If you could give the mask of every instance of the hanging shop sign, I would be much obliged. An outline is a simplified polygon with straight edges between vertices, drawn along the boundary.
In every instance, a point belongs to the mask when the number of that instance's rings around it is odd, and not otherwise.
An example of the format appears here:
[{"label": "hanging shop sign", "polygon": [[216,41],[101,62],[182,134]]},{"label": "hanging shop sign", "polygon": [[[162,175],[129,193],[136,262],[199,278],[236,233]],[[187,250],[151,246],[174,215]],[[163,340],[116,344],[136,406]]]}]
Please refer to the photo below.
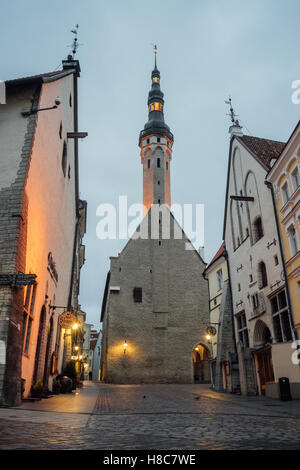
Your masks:
[{"label": "hanging shop sign", "polygon": [[72,312],[68,311],[64,311],[63,313],[59,315],[58,320],[60,326],[65,329],[71,329],[74,323],[76,323],[77,319],[76,315]]}]

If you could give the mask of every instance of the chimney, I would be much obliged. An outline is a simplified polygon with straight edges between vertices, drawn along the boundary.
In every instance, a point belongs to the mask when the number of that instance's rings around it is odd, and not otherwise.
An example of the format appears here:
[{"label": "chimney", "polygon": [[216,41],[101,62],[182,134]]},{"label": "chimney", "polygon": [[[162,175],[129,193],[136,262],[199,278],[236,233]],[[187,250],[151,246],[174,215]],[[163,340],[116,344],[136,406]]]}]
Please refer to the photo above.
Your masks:
[{"label": "chimney", "polygon": [[238,120],[235,120],[233,124],[230,126],[229,131],[231,137],[236,136],[243,136],[242,125],[241,127]]},{"label": "chimney", "polygon": [[81,68],[80,67],[79,61],[74,59],[72,55],[69,55],[66,60],[63,60],[62,62],[63,70],[71,69],[75,69],[76,71],[76,76],[79,77],[80,75]]}]

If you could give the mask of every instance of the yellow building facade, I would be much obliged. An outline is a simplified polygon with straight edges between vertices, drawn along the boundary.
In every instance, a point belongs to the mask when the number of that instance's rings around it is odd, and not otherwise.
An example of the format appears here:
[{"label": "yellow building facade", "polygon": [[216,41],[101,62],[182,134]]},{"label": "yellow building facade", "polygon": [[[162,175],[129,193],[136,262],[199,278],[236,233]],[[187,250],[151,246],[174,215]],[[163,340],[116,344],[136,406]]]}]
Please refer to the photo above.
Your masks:
[{"label": "yellow building facade", "polygon": [[281,154],[270,170],[267,179],[273,185],[274,199],[276,206],[285,264],[294,323],[294,330],[300,340],[300,120],[291,136]]}]

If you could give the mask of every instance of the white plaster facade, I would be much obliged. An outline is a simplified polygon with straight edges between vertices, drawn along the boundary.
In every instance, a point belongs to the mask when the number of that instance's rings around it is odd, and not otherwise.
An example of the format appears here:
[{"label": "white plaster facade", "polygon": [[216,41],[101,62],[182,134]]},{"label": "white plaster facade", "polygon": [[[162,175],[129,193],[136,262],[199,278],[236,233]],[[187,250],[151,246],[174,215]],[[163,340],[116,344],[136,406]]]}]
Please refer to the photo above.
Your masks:
[{"label": "white plaster facade", "polygon": [[[271,192],[265,183],[267,169],[266,160],[251,148],[252,142],[256,145],[265,144],[266,140],[233,135],[231,139],[228,172],[224,233],[230,268],[230,273],[235,321],[235,332],[238,346],[240,366],[241,386],[242,393],[264,393],[278,396],[278,378],[287,376],[286,361],[291,362],[291,347],[293,336],[289,314],[283,313],[289,324],[282,325],[282,340],[278,341],[278,334],[275,330],[273,300],[276,295],[285,296],[285,287],[279,241]],[[271,354],[273,362],[273,381],[271,370],[266,384],[260,375],[263,374],[258,352],[266,349]],[[231,199],[231,196],[252,197],[254,201],[239,201]],[[278,149],[284,146],[267,140],[268,146]],[[290,380],[294,382],[294,376],[290,376]],[[287,304],[285,310],[289,310]]]}]

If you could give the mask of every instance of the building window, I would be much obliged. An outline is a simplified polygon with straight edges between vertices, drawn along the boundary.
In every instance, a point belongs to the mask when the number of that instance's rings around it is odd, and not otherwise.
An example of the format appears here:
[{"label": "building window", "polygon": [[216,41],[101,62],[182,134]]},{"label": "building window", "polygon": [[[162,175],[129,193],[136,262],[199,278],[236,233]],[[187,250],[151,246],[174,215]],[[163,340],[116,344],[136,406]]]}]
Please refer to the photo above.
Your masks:
[{"label": "building window", "polygon": [[158,179],[158,185],[160,185],[160,181]]},{"label": "building window", "polygon": [[253,229],[254,243],[255,243],[260,239],[263,237],[263,233],[262,222],[261,217],[257,217],[254,221],[253,225]]},{"label": "building window", "polygon": [[266,266],[264,262],[263,261],[259,263],[258,268],[258,285],[260,289],[261,289],[267,286],[268,283]]},{"label": "building window", "polygon": [[62,160],[62,168],[64,176],[66,176],[67,160],[67,145],[65,141],[63,145]]},{"label": "building window", "polygon": [[148,170],[150,168],[150,164],[151,160],[149,158],[148,160]]},{"label": "building window", "polygon": [[36,291],[36,285],[28,285],[26,288],[24,309],[23,312],[23,354],[28,355],[29,349],[31,332],[33,319],[34,310],[34,306]]},{"label": "building window", "polygon": [[60,122],[59,135],[60,139],[62,139],[62,131],[63,127],[62,126],[62,122]]},{"label": "building window", "polygon": [[289,190],[287,182],[282,186],[281,190],[282,194],[283,205],[288,201],[290,197]]},{"label": "building window", "polygon": [[134,302],[141,303],[142,301],[142,288],[140,287],[135,287],[133,290],[133,294]]},{"label": "building window", "polygon": [[253,281],[253,276],[251,273],[249,276],[249,282],[252,283]]},{"label": "building window", "polygon": [[297,166],[292,173],[292,175],[291,173],[293,188],[295,192],[300,185],[300,179],[299,174]]},{"label": "building window", "polygon": [[241,286],[239,282],[238,285],[238,291],[241,291]]},{"label": "building window", "polygon": [[284,290],[283,290],[270,299],[274,330],[275,338],[276,343],[280,343],[292,340],[292,335],[287,304],[286,295]]},{"label": "building window", "polygon": [[252,302],[253,310],[256,311],[257,311],[259,304],[258,294],[257,293],[253,295],[252,296]]},{"label": "building window", "polygon": [[160,162],[161,164],[160,159],[160,158],[157,158],[157,168],[160,168]]},{"label": "building window", "polygon": [[72,107],[72,96],[70,92],[69,101],[69,106]]},{"label": "building window", "polygon": [[276,266],[279,264],[278,256],[276,254],[274,257],[274,262]]},{"label": "building window", "polygon": [[150,142],[150,139],[148,137],[147,139],[147,144],[151,143]]},{"label": "building window", "polygon": [[168,162],[166,162],[166,170],[168,170]]},{"label": "building window", "polygon": [[244,347],[249,347],[249,338],[247,325],[245,313],[244,312],[236,316],[238,335],[239,341],[241,342]]},{"label": "building window", "polygon": [[217,282],[218,290],[221,290],[223,287],[223,282],[222,269],[218,270],[216,274],[217,276]]},{"label": "building window", "polygon": [[159,144],[161,140],[158,136],[157,141]]},{"label": "building window", "polygon": [[296,231],[294,226],[292,225],[287,229],[290,246],[291,256],[293,256],[297,253],[298,249],[298,241]]}]

